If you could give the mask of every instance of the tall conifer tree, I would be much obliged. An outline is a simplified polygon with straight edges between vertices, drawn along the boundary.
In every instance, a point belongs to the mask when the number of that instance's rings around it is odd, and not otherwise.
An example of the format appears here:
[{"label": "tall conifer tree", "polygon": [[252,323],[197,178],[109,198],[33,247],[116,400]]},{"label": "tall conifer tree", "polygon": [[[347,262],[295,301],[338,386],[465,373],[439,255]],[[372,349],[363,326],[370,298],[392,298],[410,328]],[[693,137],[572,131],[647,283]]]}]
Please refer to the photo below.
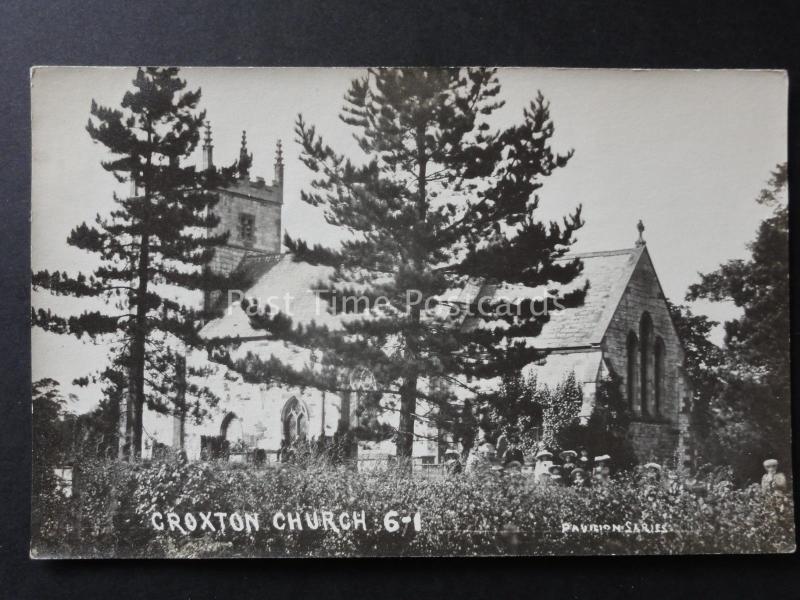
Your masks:
[{"label": "tall conifer tree", "polygon": [[[125,93],[119,110],[101,106],[93,101],[87,130],[93,141],[106,147],[112,158],[101,165],[120,182],[127,182],[134,191],[128,198],[114,195],[115,209],[106,216],[97,215],[95,224],[82,223],[70,232],[68,244],[96,255],[100,263],[90,275],[43,271],[33,274],[33,288],[44,288],[55,294],[101,299],[105,307],[66,317],[42,310],[32,310],[33,324],[51,331],[114,341],[113,367],[124,371],[131,420],[129,452],[132,457],[141,456],[144,406],[168,411],[172,393],[164,378],[170,378],[170,366],[174,366],[174,341],[193,347],[202,343],[196,331],[203,315],[192,300],[178,290],[208,290],[225,288],[227,282],[211,274],[208,268],[215,246],[225,241],[225,235],[208,235],[220,220],[211,212],[218,199],[213,190],[233,176],[235,168],[197,172],[194,167],[180,164],[197,148],[205,113],[198,110],[201,90],[189,91],[175,68],[145,68],[137,71],[132,90]],[[196,387],[197,396],[210,397],[209,391]]]},{"label": "tall conifer tree", "polygon": [[[582,225],[579,207],[560,223],[542,223],[534,218],[544,177],[566,165],[573,153],[557,154],[549,146],[554,129],[545,99],[540,93],[523,112],[520,123],[496,132],[486,120],[503,104],[498,98],[500,87],[494,70],[485,68],[415,69],[381,68],[351,82],[340,118],[351,127],[366,160],[352,161],[324,143],[314,127],[299,116],[295,125],[303,163],[316,175],[310,191],[302,193],[302,201],[323,208],[327,222],[351,234],[338,248],[323,248],[286,236],[285,243],[298,260],[334,266],[334,277],[321,291],[332,311],[352,313],[341,331],[292,322],[291,315],[259,312],[253,322],[278,339],[321,350],[324,369],[297,371],[273,358],[266,362],[251,354],[236,366],[253,380],[275,380],[339,391],[352,387],[346,378],[325,376],[368,367],[376,388],[366,397],[380,399],[383,408],[400,412],[396,443],[398,457],[411,457],[419,401],[424,401],[430,416],[442,426],[456,426],[463,413],[454,401],[453,386],[465,385],[470,377],[487,378],[510,373],[541,356],[532,341],[548,318],[542,312],[581,303],[584,289],[565,297],[552,296],[511,307],[487,300],[467,307],[443,300],[443,294],[472,282],[521,284],[530,287],[571,281],[582,269],[580,261],[554,262],[568,251],[576,230]],[[360,296],[361,302],[343,301],[347,297]]]}]

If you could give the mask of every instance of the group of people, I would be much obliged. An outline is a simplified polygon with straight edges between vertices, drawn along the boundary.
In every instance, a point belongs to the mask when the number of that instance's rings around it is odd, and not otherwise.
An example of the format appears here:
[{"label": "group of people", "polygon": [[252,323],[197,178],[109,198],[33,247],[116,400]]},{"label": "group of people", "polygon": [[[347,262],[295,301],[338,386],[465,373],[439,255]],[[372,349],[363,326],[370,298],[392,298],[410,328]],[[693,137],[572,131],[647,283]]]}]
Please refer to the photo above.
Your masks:
[{"label": "group of people", "polygon": [[[534,484],[585,487],[602,484],[610,480],[612,473],[612,458],[607,452],[592,457],[586,448],[580,448],[576,451],[568,449],[555,454],[545,447],[540,447],[527,465],[520,446],[505,444],[502,435],[495,444],[485,441],[471,449],[463,466],[460,454],[455,451],[445,452],[444,461],[446,472],[451,475],[463,472],[469,475],[489,473],[524,473],[531,477]],[[676,471],[669,471],[662,480],[663,467],[655,462],[649,462],[636,468],[637,479],[642,485],[672,489],[684,488],[694,491],[706,488],[708,484],[690,475],[682,479]],[[761,488],[765,493],[787,494],[789,485],[785,475],[779,471],[777,459],[768,459],[763,462],[765,472],[761,480]]]},{"label": "group of people", "polygon": [[531,475],[535,483],[543,485],[572,485],[583,487],[607,481],[611,478],[611,456],[605,453],[591,457],[587,448],[580,448],[576,451],[568,449],[560,452],[557,457],[549,449],[542,447],[535,453],[535,463],[526,466],[522,449],[515,445],[508,446],[501,435],[496,445],[485,441],[470,451],[463,469],[459,453],[452,451],[445,454],[445,467],[448,473],[455,474],[463,471],[470,475],[489,471],[500,472],[525,472]]},{"label": "group of people", "polygon": [[602,454],[592,457],[585,448],[580,448],[577,452],[573,450],[565,450],[559,453],[557,458],[548,449],[542,448],[535,456],[535,463],[533,467],[533,473],[534,481],[538,484],[563,485],[573,485],[579,487],[586,487],[594,483],[603,483],[609,480],[611,476],[611,456],[607,454]]}]

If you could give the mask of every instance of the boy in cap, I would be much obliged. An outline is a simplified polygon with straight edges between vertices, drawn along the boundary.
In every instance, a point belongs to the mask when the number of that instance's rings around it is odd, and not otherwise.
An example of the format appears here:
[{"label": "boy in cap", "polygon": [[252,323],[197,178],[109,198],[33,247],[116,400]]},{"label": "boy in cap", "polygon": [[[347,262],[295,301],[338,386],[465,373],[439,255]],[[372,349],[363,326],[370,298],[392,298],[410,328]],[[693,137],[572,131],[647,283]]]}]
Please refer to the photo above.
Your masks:
[{"label": "boy in cap", "polygon": [[763,491],[770,492],[785,493],[787,489],[787,481],[785,475],[782,473],[778,472],[778,461],[775,459],[766,459],[763,463],[766,472],[763,476],[761,482],[761,487]]}]

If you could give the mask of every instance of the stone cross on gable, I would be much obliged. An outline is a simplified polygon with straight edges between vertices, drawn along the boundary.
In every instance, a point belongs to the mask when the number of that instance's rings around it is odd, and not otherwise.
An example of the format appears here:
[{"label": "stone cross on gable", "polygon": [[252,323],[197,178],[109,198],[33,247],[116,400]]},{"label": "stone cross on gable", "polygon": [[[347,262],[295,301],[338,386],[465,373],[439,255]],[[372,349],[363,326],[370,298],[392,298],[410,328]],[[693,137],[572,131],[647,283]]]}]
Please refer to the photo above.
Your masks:
[{"label": "stone cross on gable", "polygon": [[636,247],[641,247],[647,244],[643,237],[643,233],[645,229],[645,227],[642,220],[640,219],[637,224],[637,229],[639,233],[639,236],[636,242]]}]

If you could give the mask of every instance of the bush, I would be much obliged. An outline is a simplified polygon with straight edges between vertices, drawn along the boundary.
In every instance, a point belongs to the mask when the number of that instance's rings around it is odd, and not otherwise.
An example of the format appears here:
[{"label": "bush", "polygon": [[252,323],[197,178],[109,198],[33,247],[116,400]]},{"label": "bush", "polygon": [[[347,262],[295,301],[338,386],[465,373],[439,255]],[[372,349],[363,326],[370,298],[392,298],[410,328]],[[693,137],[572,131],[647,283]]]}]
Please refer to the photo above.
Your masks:
[{"label": "bush", "polygon": [[[483,477],[456,476],[440,480],[408,475],[402,469],[360,474],[344,467],[294,466],[262,469],[222,463],[157,462],[149,464],[99,462],[83,465],[73,498],[47,506],[53,511],[34,535],[33,550],[37,555],[183,557],[407,555],[747,553],[791,551],[794,547],[792,498],[762,493],[757,486],[736,490],[725,485],[703,486],[703,494],[638,483],[630,475],[622,475],[607,485],[583,489],[534,486],[525,474],[487,475]],[[154,512],[183,514],[189,512],[259,513],[260,529],[186,533],[155,530],[150,521]],[[368,529],[333,532],[329,530],[278,531],[270,524],[276,511],[316,511],[342,512],[366,511]],[[394,533],[384,530],[383,515],[393,509],[404,515],[420,512],[422,528],[405,527]],[[653,533],[655,526],[666,526],[666,532]]]}]

